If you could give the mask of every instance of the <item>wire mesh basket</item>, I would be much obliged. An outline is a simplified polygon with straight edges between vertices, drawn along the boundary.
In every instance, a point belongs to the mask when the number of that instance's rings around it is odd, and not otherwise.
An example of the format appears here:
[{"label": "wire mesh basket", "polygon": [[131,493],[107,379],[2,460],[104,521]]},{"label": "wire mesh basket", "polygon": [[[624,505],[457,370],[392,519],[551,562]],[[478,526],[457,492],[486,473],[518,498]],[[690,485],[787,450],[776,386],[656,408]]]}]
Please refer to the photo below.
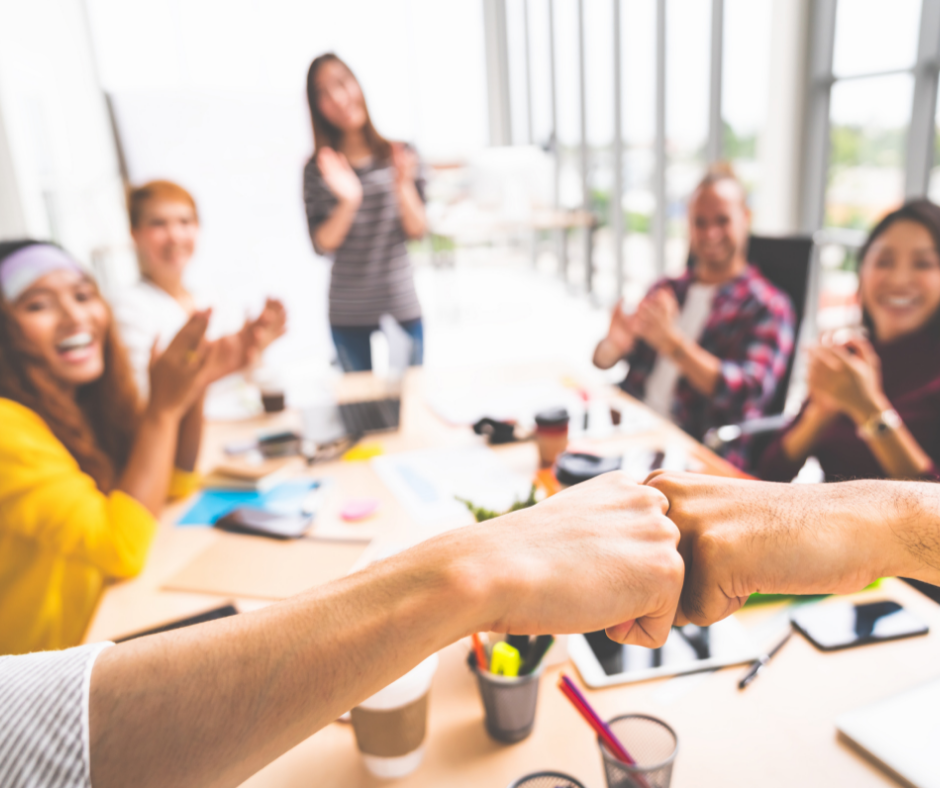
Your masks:
[{"label": "wire mesh basket", "polygon": [[640,714],[618,716],[608,722],[610,729],[636,762],[634,767],[620,760],[610,752],[600,739],[598,741],[602,755],[608,788],[670,788],[673,765],[678,748],[678,739],[672,728],[664,722],[654,717]]}]

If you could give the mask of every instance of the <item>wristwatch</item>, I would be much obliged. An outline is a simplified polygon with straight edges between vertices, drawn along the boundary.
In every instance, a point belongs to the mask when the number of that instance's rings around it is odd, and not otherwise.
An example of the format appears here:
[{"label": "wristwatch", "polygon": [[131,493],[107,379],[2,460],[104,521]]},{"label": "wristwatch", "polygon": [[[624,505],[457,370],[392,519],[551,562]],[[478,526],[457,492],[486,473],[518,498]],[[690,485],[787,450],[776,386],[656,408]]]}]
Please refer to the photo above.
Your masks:
[{"label": "wristwatch", "polygon": [[880,438],[889,432],[896,430],[902,426],[902,421],[896,410],[890,408],[874,415],[867,420],[857,428],[857,433],[860,438],[864,440],[871,440]]}]

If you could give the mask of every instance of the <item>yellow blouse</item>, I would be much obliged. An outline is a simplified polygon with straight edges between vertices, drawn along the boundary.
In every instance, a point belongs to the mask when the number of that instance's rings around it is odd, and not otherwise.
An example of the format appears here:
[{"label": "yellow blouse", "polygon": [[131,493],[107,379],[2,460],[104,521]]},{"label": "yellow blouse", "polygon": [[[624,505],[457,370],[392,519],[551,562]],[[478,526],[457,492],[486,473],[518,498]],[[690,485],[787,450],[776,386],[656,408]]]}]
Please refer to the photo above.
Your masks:
[{"label": "yellow blouse", "polygon": [[[158,522],[142,504],[120,490],[103,495],[91,477],[81,471],[76,460],[35,412],[12,400],[0,398],[0,655],[70,647],[80,643],[107,579],[132,577],[142,570]],[[193,475],[179,473],[173,483],[175,493],[190,489]]]}]

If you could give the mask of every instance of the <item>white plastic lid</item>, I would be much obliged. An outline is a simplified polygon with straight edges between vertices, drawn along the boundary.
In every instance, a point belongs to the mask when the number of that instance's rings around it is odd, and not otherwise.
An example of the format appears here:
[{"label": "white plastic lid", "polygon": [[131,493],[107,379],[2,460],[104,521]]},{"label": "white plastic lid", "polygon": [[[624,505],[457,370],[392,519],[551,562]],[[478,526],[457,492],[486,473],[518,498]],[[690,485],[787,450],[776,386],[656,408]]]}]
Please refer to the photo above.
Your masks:
[{"label": "white plastic lid", "polygon": [[438,665],[438,654],[433,654],[413,669],[358,705],[363,708],[375,710],[385,710],[398,708],[416,700],[426,693],[430,687],[431,681]]}]

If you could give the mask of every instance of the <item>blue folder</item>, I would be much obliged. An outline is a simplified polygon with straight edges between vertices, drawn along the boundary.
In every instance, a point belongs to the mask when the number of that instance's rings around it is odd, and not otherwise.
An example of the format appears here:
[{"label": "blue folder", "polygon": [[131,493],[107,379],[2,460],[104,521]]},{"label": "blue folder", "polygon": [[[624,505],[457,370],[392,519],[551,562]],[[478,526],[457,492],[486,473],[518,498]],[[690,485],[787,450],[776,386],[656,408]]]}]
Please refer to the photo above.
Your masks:
[{"label": "blue folder", "polygon": [[203,491],[194,503],[178,522],[178,526],[211,526],[220,518],[237,508],[246,506],[263,509],[277,514],[291,515],[300,514],[305,499],[309,492],[321,485],[321,480],[305,479],[297,479],[283,482],[265,493],[254,491],[238,491],[218,489],[208,489]]}]

